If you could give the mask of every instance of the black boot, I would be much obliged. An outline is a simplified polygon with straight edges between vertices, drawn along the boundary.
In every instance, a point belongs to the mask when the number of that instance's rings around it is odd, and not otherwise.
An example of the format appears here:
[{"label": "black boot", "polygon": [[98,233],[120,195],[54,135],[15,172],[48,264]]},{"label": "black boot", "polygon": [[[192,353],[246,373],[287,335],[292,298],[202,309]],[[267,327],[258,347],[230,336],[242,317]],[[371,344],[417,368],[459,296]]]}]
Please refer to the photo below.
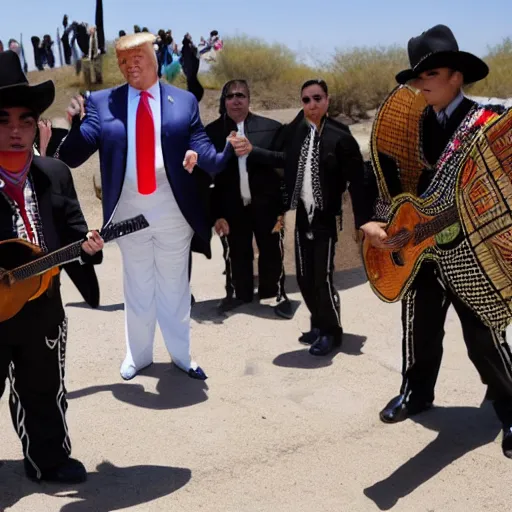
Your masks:
[{"label": "black boot", "polygon": [[276,306],[275,306],[274,310],[277,316],[278,316],[285,319],[292,319],[294,315],[294,313],[293,308],[291,303],[288,299],[284,299]]},{"label": "black boot", "polygon": [[85,468],[81,462],[75,459],[69,458],[62,464],[54,468],[42,470],[40,475],[38,475],[36,470],[32,464],[26,459],[24,461],[25,472],[28,478],[35,481],[44,481],[69,484],[82,483],[87,479],[87,473]]},{"label": "black boot", "polygon": [[218,312],[225,313],[233,310],[243,305],[251,302],[250,300],[246,301],[233,297],[226,297],[221,300],[218,306]]},{"label": "black boot", "polygon": [[323,335],[318,338],[312,345],[309,351],[311,355],[319,356],[323,356],[327,355],[333,351],[337,347],[341,346],[341,337],[330,335]]},{"label": "black boot", "polygon": [[310,345],[317,341],[320,336],[320,330],[317,328],[312,328],[311,331],[303,333],[299,338],[298,341],[301,343],[305,344]]},{"label": "black boot", "polygon": [[388,423],[397,423],[403,421],[409,417],[418,414],[431,408],[432,406],[432,402],[420,401],[406,401],[405,395],[401,394],[393,398],[379,414],[381,421]]},{"label": "black boot", "polygon": [[503,430],[502,449],[504,455],[508,458],[512,459],[512,424],[510,425],[504,426]]}]

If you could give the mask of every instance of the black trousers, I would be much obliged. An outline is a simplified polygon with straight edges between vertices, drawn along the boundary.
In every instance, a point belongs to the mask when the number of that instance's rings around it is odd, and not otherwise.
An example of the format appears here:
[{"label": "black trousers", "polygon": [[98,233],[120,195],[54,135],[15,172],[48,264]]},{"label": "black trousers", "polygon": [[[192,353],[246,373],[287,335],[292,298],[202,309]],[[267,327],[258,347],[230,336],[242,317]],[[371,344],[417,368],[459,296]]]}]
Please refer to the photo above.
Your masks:
[{"label": "black trousers", "polygon": [[403,342],[403,380],[400,393],[406,394],[409,400],[434,402],[434,390],[441,363],[443,351],[444,324],[449,306],[453,305],[462,325],[464,339],[470,358],[484,383],[488,385],[488,396],[493,399],[495,410],[502,423],[512,425],[512,355],[504,333],[485,326],[475,314],[443,284],[437,267],[432,263],[423,263],[416,277],[410,292],[402,304]]},{"label": "black trousers", "polygon": [[303,203],[299,201],[296,214],[295,247],[297,281],[302,295],[311,315],[311,328],[319,329],[321,335],[330,335],[341,338],[342,331],[340,318],[340,299],[333,282],[335,249],[337,241],[337,220],[335,216],[320,219],[316,213],[310,226]]},{"label": "black trousers", "polygon": [[277,233],[271,233],[277,221],[278,213],[267,208],[255,206],[250,203],[234,215],[226,218],[230,228],[229,234],[223,242],[226,265],[226,289],[229,297],[232,289],[236,298],[248,302],[252,301],[254,292],[254,281],[253,262],[254,258],[253,245],[253,235],[255,238],[259,253],[258,262],[258,295],[261,300],[275,297],[279,300],[285,297],[284,285],[285,277],[283,256],[284,256],[283,232]]},{"label": "black trousers", "polygon": [[[10,411],[14,427],[21,441],[25,459],[33,466],[39,478],[42,471],[61,465],[71,454],[71,446],[65,416],[67,408],[66,391],[64,384],[67,324],[59,294],[50,301],[46,300],[51,309],[51,321],[40,321],[35,315],[24,315],[21,311],[17,316],[24,316],[25,330],[12,328],[22,322],[10,321],[0,323],[0,396],[4,393],[6,378],[10,380]],[[31,305],[33,311],[37,309]]]}]

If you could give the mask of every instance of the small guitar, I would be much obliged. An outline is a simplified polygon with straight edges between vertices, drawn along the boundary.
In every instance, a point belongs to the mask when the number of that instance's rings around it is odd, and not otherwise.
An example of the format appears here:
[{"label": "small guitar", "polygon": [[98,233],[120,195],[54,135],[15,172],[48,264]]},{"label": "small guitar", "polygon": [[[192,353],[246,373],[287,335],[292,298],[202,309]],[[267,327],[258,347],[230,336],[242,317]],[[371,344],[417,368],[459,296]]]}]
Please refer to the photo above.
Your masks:
[{"label": "small guitar", "polygon": [[[81,240],[55,251],[45,254],[40,247],[21,239],[11,239],[0,242],[0,322],[10,319],[20,311],[26,303],[39,297],[50,287],[52,280],[60,271],[59,266],[78,260],[81,254],[81,246],[85,240]],[[148,227],[149,223],[143,215],[135,217],[106,227],[99,232],[105,243]]]},{"label": "small guitar", "polygon": [[460,230],[458,213],[455,206],[434,217],[425,215],[422,211],[420,204],[411,197],[406,197],[397,204],[386,229],[388,236],[386,242],[391,249],[382,249],[372,246],[366,237],[363,242],[363,259],[369,282],[373,290],[380,299],[386,302],[395,302],[403,298],[415,276],[417,270],[425,257],[425,250],[440,243],[446,243],[454,239]]}]

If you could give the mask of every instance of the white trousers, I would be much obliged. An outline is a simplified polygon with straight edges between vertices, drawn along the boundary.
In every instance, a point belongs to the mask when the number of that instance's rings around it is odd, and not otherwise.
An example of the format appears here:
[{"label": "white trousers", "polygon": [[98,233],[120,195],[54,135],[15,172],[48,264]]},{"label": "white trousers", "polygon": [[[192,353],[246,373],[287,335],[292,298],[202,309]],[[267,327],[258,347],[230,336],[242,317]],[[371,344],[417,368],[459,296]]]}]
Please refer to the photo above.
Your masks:
[{"label": "white trousers", "polygon": [[145,197],[137,193],[134,183],[126,182],[114,217],[115,222],[143,213],[151,226],[118,240],[123,262],[126,344],[127,352],[123,367],[131,365],[138,370],[153,362],[153,348],[155,331],[157,320],[160,327],[166,347],[174,363],[185,371],[197,368],[197,364],[191,360],[190,347],[190,312],[191,296],[188,273],[190,247],[193,233],[192,229],[180,211],[164,172],[157,172],[157,192]]}]

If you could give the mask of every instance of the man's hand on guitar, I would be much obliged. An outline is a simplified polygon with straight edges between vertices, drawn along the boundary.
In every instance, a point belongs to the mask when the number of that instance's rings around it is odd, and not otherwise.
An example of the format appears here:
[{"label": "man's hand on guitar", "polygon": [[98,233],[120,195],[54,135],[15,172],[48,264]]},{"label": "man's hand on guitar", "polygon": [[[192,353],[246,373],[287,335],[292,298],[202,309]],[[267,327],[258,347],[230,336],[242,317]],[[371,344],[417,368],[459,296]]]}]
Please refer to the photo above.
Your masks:
[{"label": "man's hand on guitar", "polygon": [[82,248],[84,252],[91,256],[102,250],[104,246],[104,242],[103,240],[97,231],[92,231],[87,234],[87,240],[82,244]]},{"label": "man's hand on guitar", "polygon": [[360,229],[369,240],[371,245],[378,248],[383,249],[389,249],[393,248],[386,243],[388,236],[384,228],[387,226],[386,223],[372,221],[367,223],[363,225]]}]

